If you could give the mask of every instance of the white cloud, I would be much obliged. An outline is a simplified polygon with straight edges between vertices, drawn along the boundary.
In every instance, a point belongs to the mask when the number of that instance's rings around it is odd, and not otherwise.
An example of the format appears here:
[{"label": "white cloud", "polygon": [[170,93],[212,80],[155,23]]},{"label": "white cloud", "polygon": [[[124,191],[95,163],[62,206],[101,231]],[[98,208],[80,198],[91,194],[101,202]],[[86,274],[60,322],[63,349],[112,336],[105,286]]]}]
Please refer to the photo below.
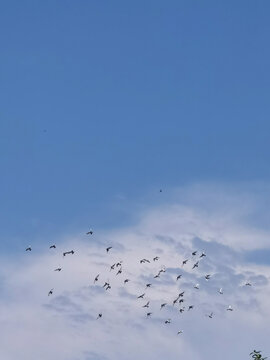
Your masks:
[{"label": "white cloud", "polygon": [[[95,232],[93,237],[70,236],[59,242],[52,240],[44,250],[25,253],[19,258],[2,258],[0,312],[1,330],[0,345],[2,357],[8,360],[41,360],[51,358],[60,360],[125,359],[174,359],[181,356],[195,360],[205,360],[212,356],[221,360],[229,358],[247,358],[249,351],[256,347],[268,350],[268,338],[265,332],[270,320],[268,301],[270,293],[269,280],[270,266],[245,262],[244,251],[269,246],[269,229],[256,225],[256,220],[250,227],[248,220],[252,213],[252,207],[258,209],[257,199],[231,190],[223,193],[219,188],[211,191],[209,186],[197,186],[174,192],[174,200],[147,210],[141,214],[141,219],[136,226],[103,232]],[[172,302],[181,290],[186,292],[184,306],[194,305],[194,310],[180,314],[178,305],[173,307]],[[192,270],[192,264],[196,261],[190,257],[191,250],[206,251],[207,257],[201,260],[198,269]],[[110,271],[110,264],[123,260],[123,273],[116,276],[116,271]],[[160,279],[152,279],[163,266],[167,269]],[[76,254],[62,257],[62,252],[73,248]],[[107,291],[101,287],[105,281],[109,281],[112,288]],[[47,249],[51,242],[57,242],[57,250]],[[187,257],[191,259],[185,267],[181,267],[182,260]],[[139,264],[141,258],[150,259],[151,263]],[[253,287],[242,286],[246,280],[252,281]],[[208,282],[203,278],[207,272],[213,275]],[[92,284],[97,274],[101,274],[97,285]],[[233,313],[225,310],[230,303],[234,308]],[[150,310],[141,307],[150,300]],[[173,319],[170,325],[163,324],[166,318]],[[110,245],[114,247],[107,255],[105,248]],[[147,282],[153,283],[151,289],[144,289]],[[146,319],[147,310],[153,313],[152,318]],[[53,296],[48,297],[47,292],[54,287]],[[167,302],[168,306],[160,310],[161,302]],[[206,317],[212,310],[214,314],[213,320]],[[178,281],[174,280],[180,272],[184,276]],[[145,291],[145,300],[136,298]],[[122,284],[125,277],[131,280],[127,285]],[[223,295],[218,294],[219,286],[225,290]],[[155,255],[161,257],[157,262],[151,261]],[[201,284],[198,291],[192,287],[197,283]],[[95,320],[100,311],[103,315],[102,319]],[[59,266],[63,268],[61,272],[52,271]],[[176,335],[179,329],[184,329],[184,334]]]}]

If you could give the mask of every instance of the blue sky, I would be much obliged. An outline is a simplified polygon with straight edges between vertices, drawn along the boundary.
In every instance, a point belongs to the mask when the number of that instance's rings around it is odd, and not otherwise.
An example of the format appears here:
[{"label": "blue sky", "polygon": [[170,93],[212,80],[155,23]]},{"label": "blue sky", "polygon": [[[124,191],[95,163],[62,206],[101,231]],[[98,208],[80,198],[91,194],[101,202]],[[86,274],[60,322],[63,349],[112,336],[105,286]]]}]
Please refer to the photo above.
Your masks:
[{"label": "blue sky", "polygon": [[[6,246],[23,235],[30,238],[59,231],[66,227],[101,226],[114,225],[127,220],[126,215],[115,211],[119,195],[129,200],[145,198],[145,193],[198,181],[269,180],[268,156],[269,152],[269,106],[268,102],[269,80],[268,66],[270,54],[268,47],[269,31],[268,2],[238,1],[209,1],[205,2],[171,1],[167,3],[156,1],[122,1],[107,2],[91,1],[5,1],[1,3],[0,20],[1,32],[1,123],[0,127],[1,175],[1,210],[0,233]],[[115,206],[113,211],[107,206],[114,202]]]},{"label": "blue sky", "polygon": [[[197,325],[196,330],[184,323],[188,335],[179,346],[193,360],[205,360],[212,356],[227,359],[230,355],[228,346],[221,339],[228,339],[242,360],[251,350],[247,344],[267,350],[268,340],[263,331],[270,321],[268,301],[270,294],[269,251],[270,247],[269,206],[270,192],[269,141],[270,125],[269,121],[270,5],[268,1],[132,1],[27,1],[9,0],[0,3],[0,170],[0,232],[1,268],[0,305],[3,310],[1,319],[8,327],[0,336],[0,347],[8,360],[16,360],[23,352],[27,360],[35,359],[44,347],[42,340],[47,336],[50,352],[60,360],[91,359],[120,359],[118,338],[107,335],[103,341],[104,328],[99,324],[95,333],[96,349],[88,344],[97,307],[107,303],[100,294],[91,302],[97,288],[85,288],[90,276],[100,272],[102,279],[110,262],[102,252],[106,245],[113,243],[115,260],[134,261],[133,268],[139,277],[128,291],[118,288],[114,290],[105,321],[107,330],[119,334],[126,340],[124,352],[152,360],[159,357],[173,359],[179,354],[170,335],[155,327],[155,317],[147,329],[137,307],[129,308],[129,302],[145,279],[136,267],[138,258],[159,253],[162,260],[171,266],[161,288],[168,295],[176,291],[173,281],[179,258],[190,255],[191,250],[209,251],[205,266],[197,275],[186,273],[188,281],[200,281],[206,271],[214,271],[214,281],[204,290],[201,301],[202,318],[191,318]],[[223,328],[218,321],[207,329],[218,346],[210,348],[206,338],[200,339],[205,332],[205,311],[212,311],[206,306],[209,298],[217,318],[223,320]],[[61,251],[75,247],[77,256],[64,261],[64,269],[57,279],[52,269],[62,265]],[[214,295],[221,279],[225,289],[234,289],[222,304]],[[234,320],[227,318],[223,311],[230,301],[236,309]],[[255,283],[249,294],[243,287],[245,279]],[[47,253],[50,243],[57,243],[57,254]],[[95,230],[90,242],[84,234],[91,227]],[[51,301],[47,299],[48,289],[55,287],[55,294]],[[34,247],[30,257],[23,251],[30,244]],[[70,348],[75,330],[78,337],[76,346]],[[152,297],[158,307],[161,295],[157,292]],[[26,335],[15,325],[19,318]],[[30,350],[25,347],[29,340],[36,345]],[[127,319],[121,316],[122,305],[126,309]],[[114,314],[119,314],[119,324],[115,324]],[[142,251],[145,243],[148,248],[146,256]],[[156,346],[161,352],[151,352]],[[48,335],[48,328],[55,330]],[[66,354],[62,348],[67,344]]]}]

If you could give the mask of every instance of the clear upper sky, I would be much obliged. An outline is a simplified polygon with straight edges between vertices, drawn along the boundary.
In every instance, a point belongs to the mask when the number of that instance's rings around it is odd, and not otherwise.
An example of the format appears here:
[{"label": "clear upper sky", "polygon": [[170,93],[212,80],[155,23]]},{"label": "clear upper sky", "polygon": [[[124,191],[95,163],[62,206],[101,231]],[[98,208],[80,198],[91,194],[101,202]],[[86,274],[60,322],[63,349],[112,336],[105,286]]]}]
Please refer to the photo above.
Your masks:
[{"label": "clear upper sky", "polygon": [[237,181],[270,180],[269,153],[269,100],[270,26],[269,17],[270,3],[266,1],[132,1],[8,1],[0,2],[0,37],[1,45],[0,68],[0,167],[1,171],[0,226],[1,246],[25,244],[25,237],[30,242],[51,232],[63,232],[66,227],[79,227],[116,225],[125,219],[123,212],[118,215],[113,205],[125,198],[127,202],[143,198],[147,193],[200,181],[232,182]]}]

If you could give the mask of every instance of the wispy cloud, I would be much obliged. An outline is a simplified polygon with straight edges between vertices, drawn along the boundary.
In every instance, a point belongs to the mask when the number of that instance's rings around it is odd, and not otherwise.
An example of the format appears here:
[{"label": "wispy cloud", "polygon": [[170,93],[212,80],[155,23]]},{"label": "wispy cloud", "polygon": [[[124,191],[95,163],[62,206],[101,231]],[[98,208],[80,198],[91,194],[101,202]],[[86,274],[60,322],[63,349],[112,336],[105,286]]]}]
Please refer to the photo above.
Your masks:
[{"label": "wispy cloud", "polygon": [[[257,213],[257,198],[234,194],[206,188],[201,196],[202,187],[191,190],[175,192],[174,200],[162,205],[149,208],[141,214],[141,220],[131,227],[95,233],[92,237],[69,236],[57,243],[57,250],[42,250],[24,254],[19,258],[2,258],[0,303],[1,307],[0,320],[2,324],[0,343],[3,358],[10,360],[25,360],[55,358],[60,360],[89,359],[138,359],[138,357],[150,359],[173,359],[182,354],[195,360],[207,360],[211,355],[225,360],[229,357],[230,347],[234,347],[234,357],[245,358],[252,347],[268,347],[268,338],[264,331],[270,321],[270,311],[268,306],[270,265],[270,261],[257,259],[258,251],[266,251],[270,245],[268,228],[255,226],[255,221],[249,226],[253,203]],[[185,291],[183,306],[194,305],[194,309],[180,313],[178,304],[173,305],[173,301],[181,291]],[[122,260],[122,274],[116,275],[118,268],[110,271],[111,265]],[[76,254],[63,257],[61,252],[74,248]],[[161,269],[167,269],[159,278],[153,278]],[[107,281],[112,285],[107,291],[102,285]],[[225,310],[230,303],[234,309],[233,313]],[[191,268],[198,259],[200,264],[196,270]],[[167,318],[172,318],[172,323],[168,325],[163,324]],[[47,297],[48,291],[54,287],[54,295]],[[139,263],[142,258],[149,259],[150,263]],[[114,247],[108,254],[105,249],[108,245]],[[182,260],[189,258],[188,263],[182,268]],[[207,256],[202,259],[198,258],[203,250]],[[169,304],[160,311],[160,305],[164,302]],[[100,273],[98,282],[94,284],[94,277]],[[146,318],[146,311],[152,312],[152,317]],[[245,286],[245,281],[251,281],[252,287]],[[212,276],[208,282],[205,277],[208,272]],[[53,270],[59,266],[63,269],[58,273]],[[191,256],[193,250],[199,251],[195,257]],[[144,300],[136,298],[145,292]],[[210,320],[206,315],[212,312],[214,316]],[[180,329],[185,331],[180,336],[176,333]],[[223,288],[223,295],[218,293],[219,287]],[[182,278],[176,281],[177,274],[182,274]],[[151,287],[146,290],[146,283],[152,283]],[[96,319],[99,313],[103,314],[102,319]],[[149,301],[149,309],[142,308]],[[152,261],[157,254],[160,260]],[[193,289],[198,282],[200,289]],[[248,206],[242,202],[247,198]],[[131,281],[124,284],[126,277]],[[256,246],[254,239],[259,239]],[[233,205],[233,210],[227,213]]]}]

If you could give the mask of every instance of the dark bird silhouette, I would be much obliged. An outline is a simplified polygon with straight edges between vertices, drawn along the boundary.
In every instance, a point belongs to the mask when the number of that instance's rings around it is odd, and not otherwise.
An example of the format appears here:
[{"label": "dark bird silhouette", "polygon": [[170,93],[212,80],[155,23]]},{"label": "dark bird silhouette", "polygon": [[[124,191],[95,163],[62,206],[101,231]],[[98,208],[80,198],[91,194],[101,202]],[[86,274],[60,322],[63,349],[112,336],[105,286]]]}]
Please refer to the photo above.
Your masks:
[{"label": "dark bird silhouette", "polygon": [[113,270],[114,270],[116,264],[113,264],[112,266],[111,264],[110,271]]},{"label": "dark bird silhouette", "polygon": [[111,289],[111,285],[110,287],[109,283],[105,289],[106,290],[107,290]]},{"label": "dark bird silhouette", "polygon": [[53,293],[53,288],[48,292],[48,296],[52,295]]},{"label": "dark bird silhouette", "polygon": [[99,273],[95,278],[94,281],[94,283],[97,282],[100,275]]},{"label": "dark bird silhouette", "polygon": [[161,304],[160,310],[166,306],[167,304],[168,303],[165,303]]},{"label": "dark bird silhouette", "polygon": [[153,314],[150,312],[149,312],[147,313],[147,317],[149,317]]},{"label": "dark bird silhouette", "polygon": [[171,319],[167,319],[165,322],[165,324],[170,324],[171,323]]},{"label": "dark bird silhouette", "polygon": [[106,250],[107,254],[110,250],[111,249],[112,249],[111,245],[110,247],[107,247]]},{"label": "dark bird silhouette", "polygon": [[56,245],[51,245],[50,248],[51,250],[52,248],[56,249]]},{"label": "dark bird silhouette", "polygon": [[145,293],[142,294],[136,298],[141,299],[139,298],[143,299],[145,295]]},{"label": "dark bird silhouette", "polygon": [[146,284],[146,288],[150,288],[152,284],[150,283],[148,284]]},{"label": "dark bird silhouette", "polygon": [[63,256],[69,255],[67,254],[72,254],[73,256],[74,252],[73,250],[70,251],[65,252],[64,251]]},{"label": "dark bird silhouette", "polygon": [[184,333],[183,332],[183,330],[179,330],[177,333],[177,335]]},{"label": "dark bird silhouette", "polygon": [[122,265],[122,261],[116,263],[116,267],[118,267]]},{"label": "dark bird silhouette", "polygon": [[179,298],[175,298],[177,299],[173,300],[173,306],[176,304]]},{"label": "dark bird silhouette", "polygon": [[194,308],[193,304],[192,306],[191,304],[188,308],[188,311]]},{"label": "dark bird silhouette", "polygon": [[223,294],[223,289],[221,287],[219,290],[219,294]]},{"label": "dark bird silhouette", "polygon": [[203,251],[202,254],[201,253],[200,258],[206,257],[206,255]]},{"label": "dark bird silhouette", "polygon": [[180,313],[183,313],[184,311],[184,307],[179,309]]},{"label": "dark bird silhouette", "polygon": [[189,259],[187,259],[182,262],[182,267],[187,264],[187,263]]},{"label": "dark bird silhouette", "polygon": [[155,278],[159,278],[160,276],[160,274],[158,274],[153,277]]},{"label": "dark bird silhouette", "polygon": [[159,260],[159,257],[157,256],[153,258],[153,261],[155,261]]},{"label": "dark bird silhouette", "polygon": [[196,289],[199,289],[199,284],[197,284],[193,287]]},{"label": "dark bird silhouette", "polygon": [[31,246],[30,246],[26,248],[25,251],[32,251],[32,250]]},{"label": "dark bird silhouette", "polygon": [[122,272],[122,268],[120,268],[116,274],[117,275],[121,274]]},{"label": "dark bird silhouette", "polygon": [[209,280],[211,276],[212,275],[208,274],[206,276],[205,274],[205,279],[208,280]]},{"label": "dark bird silhouette", "polygon": [[249,282],[247,282],[246,281],[245,286],[251,286],[253,285]]},{"label": "dark bird silhouette", "polygon": [[233,311],[233,309],[231,305],[229,305],[227,309],[227,311]]},{"label": "dark bird silhouette", "polygon": [[208,317],[212,319],[213,315],[213,312],[209,313],[211,314],[205,315]]},{"label": "dark bird silhouette", "polygon": [[141,307],[145,308],[149,308],[149,302],[150,304],[149,300],[144,306]]},{"label": "dark bird silhouette", "polygon": [[105,288],[110,284],[107,282],[105,282],[103,286],[103,288]]},{"label": "dark bird silhouette", "polygon": [[184,290],[183,292],[182,292],[177,296],[179,297],[183,297],[185,292]]},{"label": "dark bird silhouette", "polygon": [[183,275],[178,275],[176,279],[177,280],[179,280],[182,276]]},{"label": "dark bird silhouette", "polygon": [[198,251],[194,251],[193,253],[192,251],[192,256],[196,256],[197,252]]},{"label": "dark bird silhouette", "polygon": [[61,268],[57,268],[53,271],[57,271],[59,272],[63,269]]},{"label": "dark bird silhouette", "polygon": [[143,259],[139,261],[141,262],[139,263],[147,263],[145,262],[149,263],[151,262],[147,259]]},{"label": "dark bird silhouette", "polygon": [[199,262],[198,261],[193,265],[192,269],[193,269],[197,267],[198,267]]},{"label": "dark bird silhouette", "polygon": [[93,230],[91,229],[85,234],[88,235],[92,235],[93,234]]},{"label": "dark bird silhouette", "polygon": [[179,301],[179,303],[183,303],[184,301],[184,299],[182,297]]},{"label": "dark bird silhouette", "polygon": [[128,283],[130,280],[129,279],[125,279],[124,282],[124,284]]},{"label": "dark bird silhouette", "polygon": [[97,319],[100,319],[102,317],[102,313],[99,313]]}]

